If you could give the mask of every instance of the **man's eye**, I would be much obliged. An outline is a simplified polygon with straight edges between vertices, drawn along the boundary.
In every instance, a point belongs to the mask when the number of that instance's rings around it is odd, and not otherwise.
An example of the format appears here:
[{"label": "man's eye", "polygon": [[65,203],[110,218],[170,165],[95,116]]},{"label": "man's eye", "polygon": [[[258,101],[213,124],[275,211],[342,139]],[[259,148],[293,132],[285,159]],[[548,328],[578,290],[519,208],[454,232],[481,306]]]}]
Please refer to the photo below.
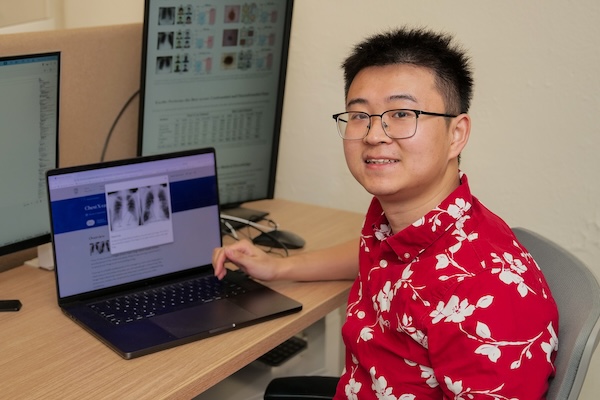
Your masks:
[{"label": "man's eye", "polygon": [[368,115],[363,113],[350,113],[350,115],[349,119],[352,120],[358,121],[367,120],[369,119]]},{"label": "man's eye", "polygon": [[406,111],[402,110],[397,110],[393,112],[389,114],[391,114],[391,118],[397,119],[401,119],[405,118],[410,117],[410,113]]}]

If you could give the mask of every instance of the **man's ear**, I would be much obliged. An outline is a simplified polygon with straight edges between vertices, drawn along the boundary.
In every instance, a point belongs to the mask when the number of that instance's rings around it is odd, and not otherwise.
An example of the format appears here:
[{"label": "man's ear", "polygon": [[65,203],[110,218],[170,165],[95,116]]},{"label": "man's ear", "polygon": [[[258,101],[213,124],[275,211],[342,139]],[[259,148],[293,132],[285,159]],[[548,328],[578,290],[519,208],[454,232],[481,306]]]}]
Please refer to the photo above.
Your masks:
[{"label": "man's ear", "polygon": [[457,158],[463,150],[467,143],[470,136],[471,122],[470,116],[467,114],[460,114],[459,116],[455,117],[451,124],[450,128],[452,135],[452,140],[449,153],[449,159]]}]

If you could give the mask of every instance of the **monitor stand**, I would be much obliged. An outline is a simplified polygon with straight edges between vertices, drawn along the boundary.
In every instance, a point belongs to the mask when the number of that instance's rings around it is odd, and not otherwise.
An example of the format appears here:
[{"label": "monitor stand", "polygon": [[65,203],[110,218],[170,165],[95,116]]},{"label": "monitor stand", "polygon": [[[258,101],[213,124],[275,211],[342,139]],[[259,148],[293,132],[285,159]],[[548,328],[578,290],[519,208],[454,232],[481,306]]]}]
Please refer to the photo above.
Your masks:
[{"label": "monitor stand", "polygon": [[54,270],[54,265],[53,252],[51,242],[41,245],[37,246],[37,251],[38,257],[32,259],[25,262],[25,264],[36,268],[40,268],[48,270]]}]

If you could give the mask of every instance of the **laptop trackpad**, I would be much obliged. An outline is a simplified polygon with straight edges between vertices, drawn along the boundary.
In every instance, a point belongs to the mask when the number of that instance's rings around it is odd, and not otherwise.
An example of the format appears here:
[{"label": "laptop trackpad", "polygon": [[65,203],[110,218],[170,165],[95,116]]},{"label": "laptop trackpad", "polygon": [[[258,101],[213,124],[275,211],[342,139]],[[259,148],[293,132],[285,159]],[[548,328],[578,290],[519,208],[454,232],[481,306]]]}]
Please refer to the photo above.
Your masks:
[{"label": "laptop trackpad", "polygon": [[159,316],[152,318],[152,322],[156,324],[170,333],[175,336],[181,338],[202,333],[212,334],[221,331],[230,330],[239,324],[247,321],[256,318],[253,314],[226,300],[208,303]]}]

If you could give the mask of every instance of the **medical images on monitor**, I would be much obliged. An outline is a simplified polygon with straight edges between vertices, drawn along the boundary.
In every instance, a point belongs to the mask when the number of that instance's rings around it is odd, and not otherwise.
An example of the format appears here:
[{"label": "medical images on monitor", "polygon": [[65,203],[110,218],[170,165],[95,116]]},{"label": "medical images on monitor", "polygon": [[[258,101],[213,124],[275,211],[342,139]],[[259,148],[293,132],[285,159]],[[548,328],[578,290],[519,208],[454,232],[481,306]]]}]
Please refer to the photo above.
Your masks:
[{"label": "medical images on monitor", "polygon": [[168,180],[165,175],[153,178],[146,179],[145,182],[137,181],[124,182],[106,185],[105,190],[109,226],[110,254],[116,254],[146,248],[173,242],[174,238],[173,233],[172,213]]},{"label": "medical images on monitor", "polygon": [[134,228],[154,222],[169,220],[171,215],[170,207],[166,183],[144,187],[121,190],[107,193],[108,209],[108,213],[110,224],[110,231],[116,231]]},{"label": "medical images on monitor", "polygon": [[148,49],[155,47],[151,53],[155,64],[154,71],[155,75],[173,74],[173,77],[194,75],[208,77],[226,74],[256,72],[271,72],[273,67],[273,59],[277,44],[277,25],[280,20],[281,5],[266,1],[250,3],[223,5],[198,0],[193,4],[174,6],[158,6],[158,16],[147,23],[152,25],[152,32],[148,38]]}]

